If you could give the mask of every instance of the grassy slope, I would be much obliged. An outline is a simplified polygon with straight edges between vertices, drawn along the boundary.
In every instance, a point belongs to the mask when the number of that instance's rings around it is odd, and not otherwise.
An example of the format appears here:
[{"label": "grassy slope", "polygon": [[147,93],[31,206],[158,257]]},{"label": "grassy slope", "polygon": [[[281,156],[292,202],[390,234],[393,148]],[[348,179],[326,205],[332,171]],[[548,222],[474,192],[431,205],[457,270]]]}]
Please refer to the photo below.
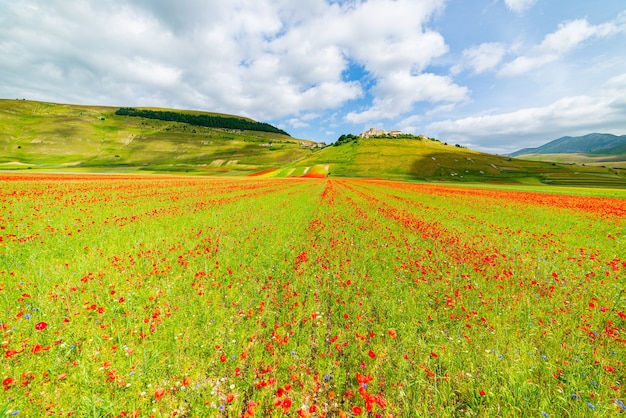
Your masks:
[{"label": "grassy slope", "polygon": [[302,167],[327,167],[331,176],[344,177],[380,177],[396,179],[409,179],[459,181],[501,181],[521,183],[544,183],[568,185],[573,184],[593,186],[626,186],[626,174],[621,170],[531,161],[488,154],[444,144],[437,141],[408,139],[360,139],[356,142],[326,148],[292,165],[291,168],[278,171],[277,175],[284,174],[286,170],[296,170]]},{"label": "grassy slope", "polygon": [[265,176],[281,177],[290,176],[377,177],[410,180],[501,182],[622,187],[626,184],[625,170],[566,164],[546,163],[486,154],[429,140],[405,139],[367,139],[314,151],[299,144],[312,142],[264,132],[232,132],[177,123],[114,115],[116,107],[66,105],[16,100],[0,100],[0,170],[25,168],[99,172],[127,172],[131,171],[182,172],[235,175],[266,171]]},{"label": "grassy slope", "polygon": [[602,166],[626,169],[626,153],[616,154],[594,154],[571,153],[569,154],[526,154],[519,157],[528,160],[537,161],[554,162],[591,165],[596,166]]},{"label": "grassy slope", "polygon": [[65,105],[16,100],[0,100],[0,168],[17,168],[28,166],[35,168],[47,168],[72,167],[92,171],[134,169],[175,171],[193,169],[233,172],[255,170],[283,165],[308,155],[312,152],[299,144],[302,140],[270,133],[246,131],[236,132],[192,126],[179,123],[120,116],[113,114],[118,109],[112,107]]}]

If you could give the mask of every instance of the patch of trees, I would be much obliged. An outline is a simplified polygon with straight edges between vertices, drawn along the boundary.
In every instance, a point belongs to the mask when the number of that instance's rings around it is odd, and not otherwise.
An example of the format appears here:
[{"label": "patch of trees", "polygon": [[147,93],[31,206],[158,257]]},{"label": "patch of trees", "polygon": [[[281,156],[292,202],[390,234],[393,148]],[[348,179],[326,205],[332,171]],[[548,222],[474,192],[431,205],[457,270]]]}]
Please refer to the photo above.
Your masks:
[{"label": "patch of trees", "polygon": [[141,117],[151,119],[184,123],[191,125],[215,128],[257,131],[275,133],[290,136],[288,133],[267,123],[253,121],[237,118],[211,115],[197,114],[189,114],[176,112],[147,110],[126,107],[118,109],[115,113],[116,115],[125,116]]},{"label": "patch of trees", "polygon": [[359,137],[355,135],[351,134],[342,134],[337,140],[334,144],[336,146],[342,145],[342,144],[351,142],[356,141],[357,141]]}]

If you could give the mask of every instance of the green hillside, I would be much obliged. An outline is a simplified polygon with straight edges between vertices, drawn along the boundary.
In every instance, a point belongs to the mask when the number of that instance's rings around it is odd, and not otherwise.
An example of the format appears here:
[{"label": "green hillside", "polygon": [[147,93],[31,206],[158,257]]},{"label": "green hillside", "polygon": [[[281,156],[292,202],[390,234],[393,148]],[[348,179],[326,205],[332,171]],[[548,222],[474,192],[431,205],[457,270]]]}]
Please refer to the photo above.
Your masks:
[{"label": "green hillside", "polygon": [[517,156],[529,154],[560,154],[587,153],[610,154],[614,153],[613,149],[623,149],[626,144],[626,135],[618,136],[612,134],[600,133],[593,133],[577,137],[565,136],[551,141],[541,146],[533,148],[527,148],[511,153],[510,156]]},{"label": "green hillside", "polygon": [[601,167],[622,168],[626,168],[626,135],[617,136],[612,134],[593,133],[578,137],[574,137],[566,136],[549,142],[539,147],[533,148],[524,148],[509,155],[529,160],[592,165]]},{"label": "green hillside", "polygon": [[[133,109],[133,115],[120,114],[118,107],[68,105],[19,100],[0,100],[0,170],[60,171],[73,172],[135,172],[184,173],[206,175],[257,175],[271,177],[367,177],[422,181],[497,182],[618,187],[626,187],[626,169],[612,166],[595,167],[588,164],[550,163],[486,154],[421,136],[402,135],[394,137],[357,138],[352,134],[336,145],[323,147],[312,141],[293,138],[270,125],[237,116],[195,111],[149,108]],[[228,124],[232,128],[197,126],[197,120]],[[258,130],[233,129],[232,126],[243,126]]]},{"label": "green hillside", "polygon": [[375,177],[408,180],[471,182],[541,183],[559,185],[576,185],[610,187],[626,187],[626,170],[565,164],[538,162],[488,154],[422,137],[409,138],[378,138],[360,139],[335,146],[327,147],[293,164],[264,175],[271,176],[306,175],[313,173],[314,177],[322,174],[334,177]]},{"label": "green hillside", "polygon": [[528,154],[518,157],[527,160],[547,162],[555,162],[565,164],[573,164],[598,167],[603,168],[626,169],[626,152],[622,153],[608,154],[578,153],[541,154]]},{"label": "green hillside", "polygon": [[[300,140],[281,133],[262,131],[211,128],[173,121],[168,121],[115,114],[119,108],[113,107],[68,105],[19,100],[0,100],[0,169],[68,169],[90,171],[179,171],[246,173],[283,165],[308,156],[311,152],[312,141]],[[186,111],[183,113],[228,119],[239,119],[254,127],[254,121],[236,116],[211,113]],[[161,112],[167,109],[144,108]]]}]

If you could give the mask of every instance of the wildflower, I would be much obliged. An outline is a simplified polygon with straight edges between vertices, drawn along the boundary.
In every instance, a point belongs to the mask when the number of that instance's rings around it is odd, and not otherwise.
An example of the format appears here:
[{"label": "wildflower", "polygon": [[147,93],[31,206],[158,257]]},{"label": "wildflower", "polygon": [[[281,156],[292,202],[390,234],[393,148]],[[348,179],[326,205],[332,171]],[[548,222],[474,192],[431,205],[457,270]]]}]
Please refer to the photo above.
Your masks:
[{"label": "wildflower", "polygon": [[284,412],[286,413],[290,408],[292,404],[292,400],[289,398],[285,398],[282,402],[282,407]]},{"label": "wildflower", "polygon": [[39,331],[44,330],[47,328],[48,324],[45,322],[40,322],[35,325],[35,329]]},{"label": "wildflower", "polygon": [[480,396],[485,396],[486,394],[486,392],[482,389],[480,389],[478,393],[479,393]]},{"label": "wildflower", "polygon": [[164,396],[165,394],[165,389],[161,387],[157,389],[154,394],[156,400],[158,400]]},{"label": "wildflower", "polygon": [[352,408],[352,412],[353,412],[355,416],[360,416],[362,412],[362,408],[358,407],[360,406],[355,406]]},{"label": "wildflower", "polygon": [[549,415],[544,411],[541,411],[541,413],[544,418],[548,418]]},{"label": "wildflower", "polygon": [[590,402],[587,402],[587,407],[592,410],[595,410],[595,406]]}]

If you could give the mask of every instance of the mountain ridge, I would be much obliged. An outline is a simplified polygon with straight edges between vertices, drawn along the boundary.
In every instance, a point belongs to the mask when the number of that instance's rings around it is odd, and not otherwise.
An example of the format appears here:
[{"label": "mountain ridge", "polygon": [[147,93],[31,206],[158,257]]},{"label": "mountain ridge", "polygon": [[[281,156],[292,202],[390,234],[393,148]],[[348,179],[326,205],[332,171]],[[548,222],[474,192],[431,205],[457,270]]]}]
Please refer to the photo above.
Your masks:
[{"label": "mountain ridge", "polygon": [[626,135],[618,135],[603,133],[592,133],[576,137],[566,136],[550,141],[545,144],[538,147],[528,148],[524,148],[507,155],[513,157],[517,157],[531,154],[535,155],[540,154],[620,154],[626,152]]}]

